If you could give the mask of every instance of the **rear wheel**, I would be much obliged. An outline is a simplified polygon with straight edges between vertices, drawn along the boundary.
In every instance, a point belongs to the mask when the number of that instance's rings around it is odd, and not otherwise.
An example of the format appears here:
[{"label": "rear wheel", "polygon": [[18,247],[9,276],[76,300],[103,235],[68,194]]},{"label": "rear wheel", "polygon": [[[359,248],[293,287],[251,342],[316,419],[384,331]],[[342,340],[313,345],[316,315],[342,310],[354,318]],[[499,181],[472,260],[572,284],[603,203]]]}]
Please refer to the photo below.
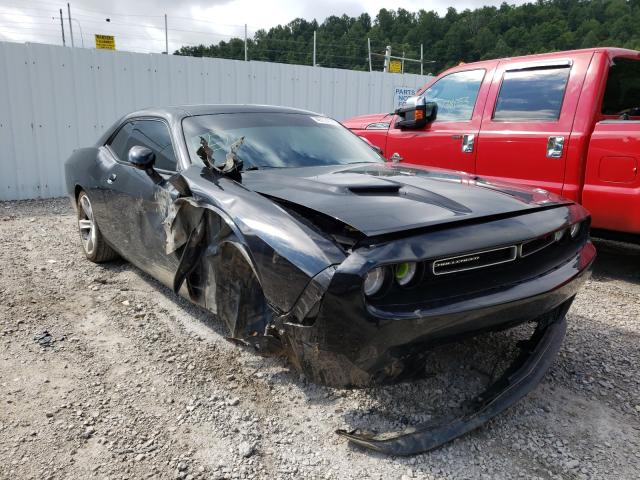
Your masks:
[{"label": "rear wheel", "polygon": [[96,263],[100,263],[112,260],[119,256],[105,241],[96,223],[90,199],[84,191],[81,191],[78,197],[78,225],[82,246],[87,259]]}]

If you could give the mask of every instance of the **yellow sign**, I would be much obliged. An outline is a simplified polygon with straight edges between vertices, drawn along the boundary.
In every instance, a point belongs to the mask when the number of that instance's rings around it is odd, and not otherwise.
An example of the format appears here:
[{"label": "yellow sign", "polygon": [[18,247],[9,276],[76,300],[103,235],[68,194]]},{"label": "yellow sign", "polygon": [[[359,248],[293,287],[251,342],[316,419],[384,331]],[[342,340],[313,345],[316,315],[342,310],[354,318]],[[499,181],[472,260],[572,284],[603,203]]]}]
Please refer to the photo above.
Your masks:
[{"label": "yellow sign", "polygon": [[397,60],[391,59],[389,63],[389,72],[394,73],[401,73],[402,71],[402,64],[400,60]]},{"label": "yellow sign", "polygon": [[116,49],[115,44],[115,37],[108,35],[101,35],[95,34],[95,44],[97,49],[109,49],[114,50]]}]

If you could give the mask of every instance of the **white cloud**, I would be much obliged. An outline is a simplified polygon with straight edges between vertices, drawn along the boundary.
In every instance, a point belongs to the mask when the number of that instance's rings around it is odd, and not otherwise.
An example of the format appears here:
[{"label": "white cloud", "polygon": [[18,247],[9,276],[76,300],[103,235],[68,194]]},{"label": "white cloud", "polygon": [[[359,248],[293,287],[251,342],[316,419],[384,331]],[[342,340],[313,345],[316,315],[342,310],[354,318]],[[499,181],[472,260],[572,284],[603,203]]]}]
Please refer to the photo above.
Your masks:
[{"label": "white cloud", "polygon": [[[330,15],[343,15],[356,16],[364,12],[369,13],[373,20],[381,8],[393,9],[402,8],[413,12],[420,9],[433,10],[443,15],[453,0],[434,0],[426,2],[422,0],[271,0],[267,1],[243,0],[138,0],[134,2],[127,0],[72,0],[71,5],[76,46],[80,45],[80,28],[87,48],[94,46],[94,33],[115,35],[118,49],[148,52],[158,52],[164,50],[164,14],[168,14],[169,32],[169,50],[173,51],[185,44],[209,44],[244,34],[244,24],[248,24],[249,34],[260,28],[268,29],[279,24],[285,24],[298,17],[321,22]],[[65,4],[54,0],[0,0],[0,39],[19,42],[61,43],[59,8]],[[503,0],[457,0],[454,6],[459,10],[478,8],[484,5],[499,5]],[[69,43],[68,23],[65,10],[65,32]],[[508,3],[522,4],[527,0],[512,0]]]}]

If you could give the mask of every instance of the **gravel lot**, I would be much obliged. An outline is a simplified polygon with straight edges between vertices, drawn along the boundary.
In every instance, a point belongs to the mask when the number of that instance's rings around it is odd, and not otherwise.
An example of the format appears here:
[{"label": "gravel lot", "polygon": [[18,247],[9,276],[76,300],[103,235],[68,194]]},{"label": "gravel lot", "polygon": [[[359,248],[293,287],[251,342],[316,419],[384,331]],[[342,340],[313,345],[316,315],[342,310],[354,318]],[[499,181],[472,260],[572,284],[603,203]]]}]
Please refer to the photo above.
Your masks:
[{"label": "gravel lot", "polygon": [[387,457],[352,447],[333,433],[336,428],[387,428],[420,422],[445,409],[480,386],[497,357],[508,352],[518,331],[487,336],[432,355],[433,361],[425,380],[389,387],[352,391],[313,386],[288,369],[282,359],[263,359],[225,341],[222,327],[204,311],[193,306],[122,260],[100,267],[85,260],[80,250],[73,213],[65,199],[0,204],[0,478],[332,478],[415,478],[438,479],[461,478],[639,478],[640,461],[640,249],[598,241],[599,256],[593,277],[581,292],[569,313],[569,331],[561,354],[541,385],[519,404],[484,427],[433,452],[409,458]]}]

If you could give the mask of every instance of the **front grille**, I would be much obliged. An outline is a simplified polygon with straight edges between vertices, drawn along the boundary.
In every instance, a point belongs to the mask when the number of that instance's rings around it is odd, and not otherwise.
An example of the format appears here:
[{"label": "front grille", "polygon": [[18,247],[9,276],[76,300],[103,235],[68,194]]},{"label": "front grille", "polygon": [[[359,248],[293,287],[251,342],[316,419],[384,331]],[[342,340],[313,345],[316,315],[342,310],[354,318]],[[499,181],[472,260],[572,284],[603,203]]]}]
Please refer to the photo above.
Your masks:
[{"label": "front grille", "polygon": [[492,266],[513,261],[517,258],[517,246],[510,246],[494,249],[481,251],[463,255],[435,260],[432,265],[432,270],[434,275],[443,275]]},{"label": "front grille", "polygon": [[391,309],[398,312],[411,312],[417,309],[435,307],[448,304],[452,302],[490,294],[546,273],[562,265],[574,256],[588,239],[589,222],[587,218],[582,224],[577,236],[572,239],[567,231],[562,235],[556,237],[554,232],[515,244],[477,251],[468,252],[458,255],[424,260],[418,264],[417,280],[406,287],[391,283],[383,296],[366,299],[371,305],[383,309]]}]

